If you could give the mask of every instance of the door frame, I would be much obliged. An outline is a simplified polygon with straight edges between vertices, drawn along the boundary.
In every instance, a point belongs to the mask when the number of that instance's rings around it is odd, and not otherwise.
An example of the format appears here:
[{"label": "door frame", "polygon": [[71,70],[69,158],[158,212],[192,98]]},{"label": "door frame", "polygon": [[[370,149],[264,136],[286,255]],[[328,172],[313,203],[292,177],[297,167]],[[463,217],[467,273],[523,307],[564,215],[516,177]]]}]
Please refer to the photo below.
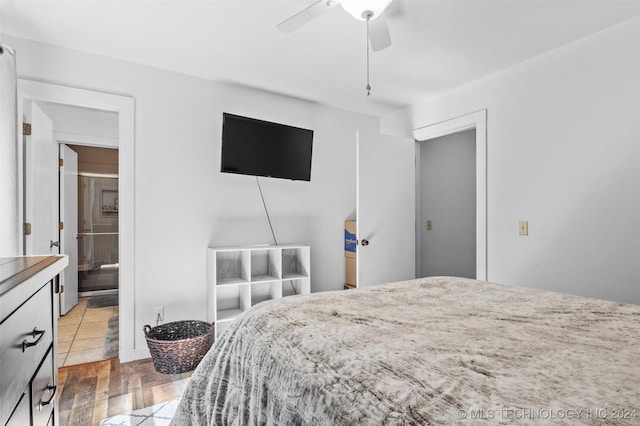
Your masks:
[{"label": "door frame", "polygon": [[[122,363],[137,359],[136,354],[142,348],[136,348],[134,327],[135,321],[135,221],[135,161],[135,100],[131,97],[18,78],[18,117],[22,121],[23,113],[22,108],[25,100],[47,102],[114,112],[118,113],[119,185],[119,227],[121,235],[119,239],[120,266],[119,307],[119,358]],[[23,183],[21,179],[19,187],[19,217],[23,218]],[[22,152],[19,156],[20,177],[24,174]],[[18,140],[23,140],[22,126],[18,126]]]},{"label": "door frame", "polygon": [[[476,162],[476,279],[486,281],[488,280],[487,233],[487,109],[477,111],[434,123],[414,129],[413,134],[416,141],[416,162],[419,161],[420,143],[424,141],[475,128]],[[422,225],[420,221],[421,216],[419,209],[421,204],[420,183],[420,167],[416,167],[416,236],[420,235]],[[420,239],[416,237],[416,273],[420,275],[422,248]]]}]

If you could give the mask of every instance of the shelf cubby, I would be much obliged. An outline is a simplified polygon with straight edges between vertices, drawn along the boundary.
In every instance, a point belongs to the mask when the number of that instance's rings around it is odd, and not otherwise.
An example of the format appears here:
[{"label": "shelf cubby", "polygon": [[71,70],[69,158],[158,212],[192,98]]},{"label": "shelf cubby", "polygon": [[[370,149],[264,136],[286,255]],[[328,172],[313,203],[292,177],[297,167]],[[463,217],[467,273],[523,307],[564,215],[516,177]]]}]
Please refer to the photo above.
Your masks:
[{"label": "shelf cubby", "polygon": [[282,279],[293,279],[309,277],[310,262],[309,257],[309,247],[294,247],[290,248],[282,248]]},{"label": "shelf cubby", "polygon": [[281,267],[282,263],[281,258],[281,250],[277,249],[270,250],[267,249],[263,250],[251,250],[251,282],[253,283],[257,282],[274,281],[281,279]]},{"label": "shelf cubby", "polygon": [[251,306],[251,291],[249,283],[235,286],[229,285],[219,287],[216,292],[215,307],[217,320],[221,320],[232,319],[236,317],[246,310]]},{"label": "shelf cubby", "polygon": [[236,251],[225,251],[216,253],[216,263],[215,267],[216,275],[216,285],[223,285],[247,283],[250,282],[250,277],[249,268],[250,262],[249,253],[238,250]]},{"label": "shelf cubby", "polygon": [[256,283],[251,285],[251,306],[253,306],[264,301],[278,298],[282,298],[281,283],[279,282],[270,282],[266,283]]},{"label": "shelf cubby", "polygon": [[303,279],[297,279],[283,280],[282,285],[282,297],[292,296],[298,294],[306,294],[310,293],[310,281],[307,277]]}]

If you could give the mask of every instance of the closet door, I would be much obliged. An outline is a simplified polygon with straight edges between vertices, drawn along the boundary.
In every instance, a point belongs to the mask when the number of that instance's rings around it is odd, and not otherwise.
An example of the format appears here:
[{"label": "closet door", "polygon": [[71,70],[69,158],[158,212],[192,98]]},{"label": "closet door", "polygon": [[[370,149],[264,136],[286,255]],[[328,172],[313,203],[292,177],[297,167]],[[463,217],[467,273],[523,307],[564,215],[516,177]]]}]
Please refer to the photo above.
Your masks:
[{"label": "closet door", "polygon": [[357,286],[362,287],[415,278],[415,140],[383,135],[357,132],[357,236],[359,244],[357,248]]}]

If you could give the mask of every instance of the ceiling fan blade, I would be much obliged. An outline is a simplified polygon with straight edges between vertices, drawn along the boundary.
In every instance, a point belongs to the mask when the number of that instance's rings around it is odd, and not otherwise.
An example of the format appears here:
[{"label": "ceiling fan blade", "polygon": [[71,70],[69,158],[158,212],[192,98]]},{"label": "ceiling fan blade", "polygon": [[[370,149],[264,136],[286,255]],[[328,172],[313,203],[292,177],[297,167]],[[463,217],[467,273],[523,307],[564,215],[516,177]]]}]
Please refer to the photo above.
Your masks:
[{"label": "ceiling fan blade", "polygon": [[403,2],[399,1],[394,1],[385,9],[384,13],[387,17],[392,18],[398,18],[403,17],[404,13],[405,14]]},{"label": "ceiling fan blade", "polygon": [[369,22],[369,38],[372,51],[378,51],[383,50],[391,45],[391,40],[387,20],[384,13],[375,19],[374,19]]},{"label": "ceiling fan blade", "polygon": [[334,7],[339,2],[328,0],[318,0],[313,4],[294,15],[277,25],[278,29],[286,33],[291,33],[312,20],[323,14]]}]

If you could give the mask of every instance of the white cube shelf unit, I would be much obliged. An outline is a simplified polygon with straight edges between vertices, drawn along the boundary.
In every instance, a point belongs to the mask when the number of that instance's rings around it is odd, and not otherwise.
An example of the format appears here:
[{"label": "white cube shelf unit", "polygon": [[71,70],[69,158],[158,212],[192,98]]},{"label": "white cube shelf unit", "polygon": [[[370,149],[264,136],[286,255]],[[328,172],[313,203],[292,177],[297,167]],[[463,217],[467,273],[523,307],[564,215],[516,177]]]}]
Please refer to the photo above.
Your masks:
[{"label": "white cube shelf unit", "polygon": [[215,323],[215,333],[216,337],[240,314],[262,301],[298,294],[310,294],[310,246],[284,245],[282,246],[253,246],[212,248],[208,248],[208,321]]}]

